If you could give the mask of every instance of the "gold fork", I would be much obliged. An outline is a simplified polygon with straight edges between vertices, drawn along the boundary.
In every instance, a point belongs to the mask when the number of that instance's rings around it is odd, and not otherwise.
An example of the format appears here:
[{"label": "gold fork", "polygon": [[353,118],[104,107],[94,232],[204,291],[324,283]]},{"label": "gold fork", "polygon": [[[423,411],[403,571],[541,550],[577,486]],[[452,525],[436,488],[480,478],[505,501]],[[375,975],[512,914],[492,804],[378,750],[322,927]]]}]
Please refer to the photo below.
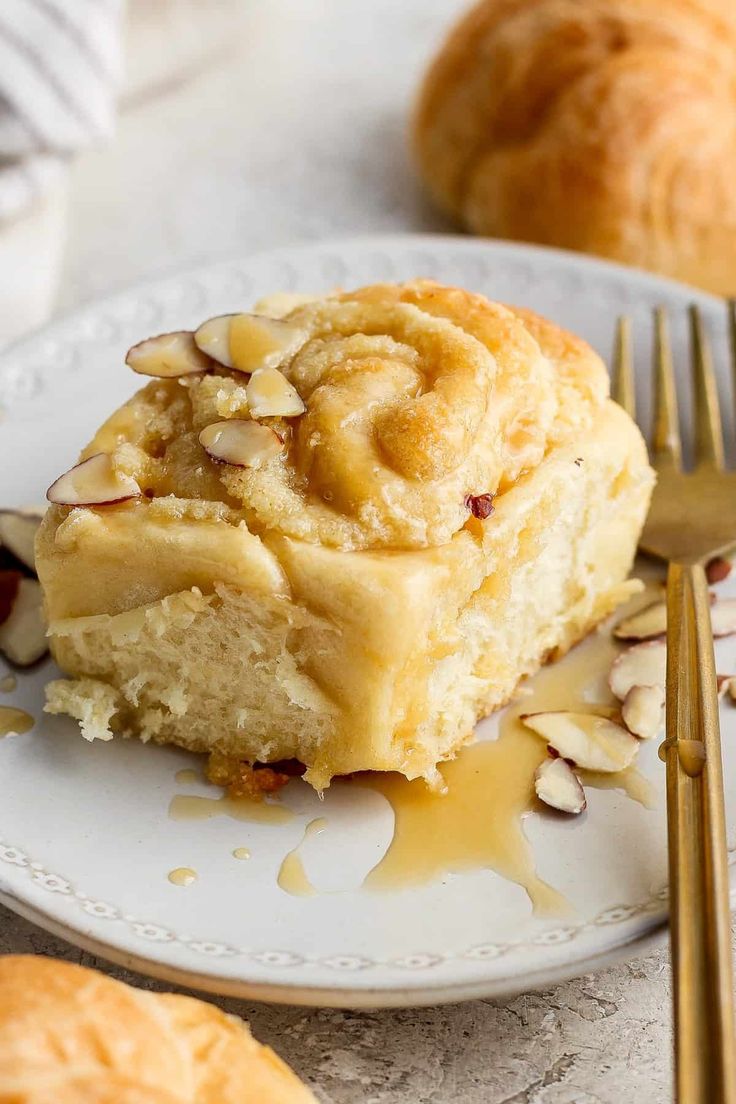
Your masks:
[{"label": "gold fork", "polygon": [[[640,546],[642,551],[668,563],[667,611],[666,740],[660,752],[666,763],[670,898],[670,935],[673,976],[676,1100],[682,1104],[736,1104],[736,1060],[725,817],[716,678],[705,564],[736,545],[736,471],[725,471],[723,439],[716,382],[708,339],[697,306],[689,311],[694,423],[694,468],[684,472],[676,392],[667,316],[661,308],[654,313],[652,460],[658,479]],[[622,317],[618,324],[614,357],[613,397],[634,417],[635,410],[630,320]],[[736,307],[730,303],[731,357],[736,373]]]}]

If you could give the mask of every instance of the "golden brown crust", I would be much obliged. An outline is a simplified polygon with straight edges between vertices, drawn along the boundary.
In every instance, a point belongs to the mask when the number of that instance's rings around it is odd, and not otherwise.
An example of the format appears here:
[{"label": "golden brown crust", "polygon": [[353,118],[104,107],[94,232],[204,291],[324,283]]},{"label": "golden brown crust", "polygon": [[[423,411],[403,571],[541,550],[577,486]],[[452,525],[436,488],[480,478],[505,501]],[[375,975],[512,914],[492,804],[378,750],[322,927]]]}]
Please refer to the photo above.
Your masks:
[{"label": "golden brown crust", "polygon": [[736,5],[726,0],[481,0],[453,29],[424,79],[414,123],[415,152],[423,175],[437,201],[476,233],[552,244],[595,253],[662,272],[725,293],[736,292],[736,200],[731,184],[736,158],[734,71],[736,67]]},{"label": "golden brown crust", "polygon": [[0,1104],[310,1104],[315,1099],[273,1052],[254,1041],[245,1024],[200,1000],[169,994],[153,994],[140,991],[83,967],[41,956],[1,956],[0,961]]}]

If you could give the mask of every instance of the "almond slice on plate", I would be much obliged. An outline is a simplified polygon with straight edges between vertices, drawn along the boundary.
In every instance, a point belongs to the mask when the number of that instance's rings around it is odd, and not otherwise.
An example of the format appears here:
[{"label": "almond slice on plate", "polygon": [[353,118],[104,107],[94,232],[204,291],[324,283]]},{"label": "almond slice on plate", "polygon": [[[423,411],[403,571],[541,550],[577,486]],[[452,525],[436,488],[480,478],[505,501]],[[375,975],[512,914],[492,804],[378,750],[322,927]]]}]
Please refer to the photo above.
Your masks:
[{"label": "almond slice on plate", "polygon": [[35,571],[35,537],[43,516],[41,512],[30,510],[8,510],[0,510],[0,545],[8,550],[14,558],[31,571]]},{"label": "almond slice on plate", "polygon": [[54,504],[74,506],[98,506],[114,504],[141,496],[141,490],[136,480],[132,477],[116,471],[108,454],[104,453],[97,453],[76,465],[57,479],[47,491],[47,499]]},{"label": "almond slice on plate", "polygon": [[230,419],[211,424],[203,429],[199,436],[200,443],[210,457],[217,461],[237,466],[257,468],[281,454],[284,442],[274,430],[255,421],[242,419]]},{"label": "almond slice on plate", "polygon": [[652,640],[642,642],[629,647],[617,657],[612,666],[609,676],[609,685],[614,696],[623,702],[631,689],[636,686],[653,686],[664,687],[666,675],[666,645],[664,640]]},{"label": "almond slice on plate", "polygon": [[246,373],[251,373],[263,368],[276,367],[296,352],[308,336],[305,330],[286,321],[262,315],[241,313],[216,317],[205,322],[194,334],[194,339],[200,350],[224,366]]},{"label": "almond slice on plate", "polygon": [[625,728],[608,718],[594,714],[562,711],[551,711],[525,715],[520,718],[524,724],[546,740],[549,745],[563,758],[571,760],[579,767],[593,771],[616,772],[628,766],[637,754],[638,742]]},{"label": "almond slice on plate", "polygon": [[622,718],[627,728],[633,735],[645,740],[655,738],[662,729],[665,717],[665,696],[664,689],[659,685],[652,686],[638,685],[631,688],[628,692],[622,704]]},{"label": "almond slice on plate", "polygon": [[536,770],[534,778],[536,794],[545,804],[560,811],[571,814],[580,814],[586,807],[586,800],[584,791],[579,779],[564,758],[547,758]]},{"label": "almond slice on plate", "polygon": [[176,331],[155,336],[138,343],[129,350],[125,358],[126,364],[139,374],[160,378],[175,378],[191,374],[210,371],[214,366],[212,359],[204,354],[196,345],[193,334],[188,331]]},{"label": "almond slice on plate", "polygon": [[[666,601],[656,602],[621,622],[613,629],[613,634],[617,639],[643,641],[652,639],[665,634],[667,617]],[[736,633],[736,598],[725,599],[714,599],[711,609],[711,620],[714,637],[721,637]]]},{"label": "almond slice on plate", "polygon": [[711,621],[713,636],[717,638],[728,636],[736,633],[736,598],[724,599],[719,597],[711,607]]},{"label": "almond slice on plate", "polygon": [[0,651],[12,662],[20,666],[28,666],[34,663],[44,655],[48,649],[41,587],[37,580],[21,577],[8,615],[0,624]]},{"label": "almond slice on plate", "polygon": [[253,373],[246,387],[246,397],[250,414],[255,418],[272,416],[293,417],[302,414],[305,410],[305,406],[296,389],[277,368],[262,368]]},{"label": "almond slice on plate", "polygon": [[665,634],[667,626],[667,609],[665,601],[658,601],[647,606],[635,614],[621,621],[613,630],[614,637],[623,640],[642,641],[652,639]]}]

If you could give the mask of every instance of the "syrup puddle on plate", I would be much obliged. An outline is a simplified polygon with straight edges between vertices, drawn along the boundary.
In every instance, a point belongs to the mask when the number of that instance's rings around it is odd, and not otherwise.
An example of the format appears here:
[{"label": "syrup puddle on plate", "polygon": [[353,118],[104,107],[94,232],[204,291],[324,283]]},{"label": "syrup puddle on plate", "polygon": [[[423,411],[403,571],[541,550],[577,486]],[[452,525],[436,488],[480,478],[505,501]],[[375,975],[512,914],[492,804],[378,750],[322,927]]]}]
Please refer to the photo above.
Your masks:
[{"label": "syrup puddle on plate", "polygon": [[0,692],[5,693],[10,693],[16,689],[17,685],[17,679],[15,675],[11,674],[8,674],[0,678]]},{"label": "syrup puddle on plate", "polygon": [[168,877],[168,881],[177,886],[184,887],[191,885],[197,880],[198,875],[194,869],[187,867],[179,867],[169,872]]},{"label": "syrup puddle on plate", "polygon": [[247,860],[251,858],[251,852],[249,848],[245,847],[236,847],[231,853],[233,857],[239,860]]},{"label": "syrup puddle on plate", "polygon": [[23,734],[31,730],[35,723],[34,718],[29,714],[23,710],[14,707],[6,706],[0,706],[0,737]]},{"label": "syrup puddle on plate", "polygon": [[180,784],[185,785],[195,784],[201,780],[201,775],[197,770],[189,768],[178,770],[175,776],[175,781]]},{"label": "syrup puddle on plate", "polygon": [[281,864],[277,878],[278,885],[286,892],[294,896],[312,896],[319,893],[307,876],[301,856],[301,849],[308,840],[324,832],[328,824],[327,818],[320,817],[312,820],[307,824],[302,839],[298,845],[286,855]]},{"label": "syrup puddle on plate", "polygon": [[[396,773],[366,773],[332,783],[336,786],[359,786],[381,794],[391,806],[395,819],[393,837],[382,859],[368,873],[362,885],[368,890],[387,891],[428,884],[452,873],[488,869],[525,888],[537,915],[559,915],[571,912],[566,898],[537,875],[533,852],[523,830],[523,818],[533,810],[543,812],[534,792],[534,772],[546,755],[546,743],[522,724],[520,715],[547,709],[602,713],[616,705],[606,683],[611,664],[621,650],[607,629],[595,632],[562,659],[545,667],[520,688],[511,704],[500,715],[498,738],[469,744],[440,768],[447,787],[444,793],[431,792],[422,780],[411,781]],[[168,810],[174,819],[203,819],[223,815],[239,820],[277,824],[289,822],[295,814],[277,802],[226,797],[206,798],[176,794]],[[291,895],[305,897],[323,893],[310,881],[301,853],[308,839],[328,829],[325,817],[311,819],[299,844],[282,859],[278,874],[278,886]],[[654,806],[653,786],[634,766],[614,774],[580,772],[583,785],[602,790],[617,789],[648,809]],[[630,607],[639,608],[651,600],[651,594],[638,595]],[[190,772],[179,772],[177,780],[190,781]]]},{"label": "syrup puddle on plate", "polygon": [[[295,814],[281,803],[264,800],[256,800],[244,797],[232,798],[226,795],[216,798],[177,794],[172,799],[169,806],[169,818],[176,820],[205,820],[220,816],[227,816],[235,820],[259,823],[284,824],[293,819]],[[201,780],[199,775],[196,780]]]},{"label": "syrup puddle on plate", "polygon": [[537,876],[531,849],[524,835],[521,821],[534,802],[533,774],[546,753],[542,741],[527,730],[503,733],[498,740],[480,742],[463,749],[456,758],[440,768],[448,788],[444,794],[430,791],[422,780],[410,782],[396,774],[359,776],[358,783],[382,794],[393,808],[395,819],[394,837],[384,857],[363,882],[367,889],[392,890],[425,884],[445,874],[487,868],[524,887],[537,913],[551,915],[567,912],[566,899]]}]

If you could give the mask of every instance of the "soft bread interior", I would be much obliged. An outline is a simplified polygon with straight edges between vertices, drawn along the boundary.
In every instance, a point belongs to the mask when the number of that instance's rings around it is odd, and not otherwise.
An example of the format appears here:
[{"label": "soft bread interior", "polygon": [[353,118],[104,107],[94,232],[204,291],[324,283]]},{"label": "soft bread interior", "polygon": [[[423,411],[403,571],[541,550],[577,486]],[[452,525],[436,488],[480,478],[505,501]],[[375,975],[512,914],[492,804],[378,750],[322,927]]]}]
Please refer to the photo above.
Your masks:
[{"label": "soft bread interior", "polygon": [[436,763],[470,737],[476,719],[507,701],[519,679],[537,669],[550,655],[562,653],[612,611],[628,592],[626,582],[648,501],[650,481],[643,445],[631,421],[610,402],[583,439],[557,451],[498,498],[492,526],[460,531],[447,546],[408,554],[344,552],[278,537],[266,543],[288,582],[290,599],[213,582],[206,592],[188,589],[128,611],[58,619],[50,624],[57,662],[77,680],[50,684],[48,709],[77,716],[88,739],[125,732],[202,751],[218,749],[255,762],[296,758],[308,764],[308,781],[321,788],[335,775],[364,769],[393,770],[433,780]]}]

